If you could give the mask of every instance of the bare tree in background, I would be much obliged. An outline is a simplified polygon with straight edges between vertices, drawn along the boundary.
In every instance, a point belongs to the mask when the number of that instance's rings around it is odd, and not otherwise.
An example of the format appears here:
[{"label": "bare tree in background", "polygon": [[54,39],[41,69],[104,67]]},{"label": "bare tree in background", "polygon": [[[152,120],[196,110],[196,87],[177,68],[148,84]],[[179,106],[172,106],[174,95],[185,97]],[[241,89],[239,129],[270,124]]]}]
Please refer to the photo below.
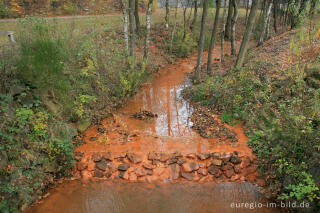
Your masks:
[{"label": "bare tree in background", "polygon": [[212,57],[212,53],[213,51],[216,38],[217,26],[218,26],[219,18],[219,14],[220,10],[221,0],[216,0],[216,11],[215,16],[214,23],[212,31],[210,44],[209,49],[207,65],[207,72],[209,73],[211,70]]},{"label": "bare tree in background", "polygon": [[175,11],[174,24],[172,32],[171,42],[170,43],[170,52],[172,49],[173,41],[176,28],[177,22],[177,18],[178,4],[178,0],[176,0],[175,7]]},{"label": "bare tree in background", "polygon": [[247,52],[247,48],[248,42],[251,36],[253,27],[255,20],[256,14],[259,4],[260,0],[252,0],[252,6],[251,8],[249,17],[248,22],[245,33],[243,37],[238,56],[236,61],[235,66],[236,69],[240,69],[242,67],[244,59],[244,55],[245,56]]},{"label": "bare tree in background", "polygon": [[198,80],[200,80],[200,75],[201,67],[202,57],[204,45],[205,28],[205,24],[207,16],[208,4],[208,0],[204,0],[203,5],[203,10],[201,24],[200,32],[200,36],[198,46],[198,53],[196,69],[195,72],[197,81]]},{"label": "bare tree in background", "polygon": [[133,0],[135,1],[134,12],[135,20],[136,28],[136,32],[139,32],[140,30],[140,26],[139,11],[139,0]]},{"label": "bare tree in background", "polygon": [[236,24],[238,17],[238,9],[237,0],[232,0],[233,10],[233,12],[234,10],[232,19],[231,36],[231,55],[236,55],[236,42],[235,37],[236,31],[235,33],[236,29]]},{"label": "bare tree in background", "polygon": [[226,20],[226,14],[227,0],[224,1],[224,6],[222,20],[222,26],[221,41],[221,64],[224,60],[224,44],[225,36]]},{"label": "bare tree in background", "polygon": [[146,16],[146,32],[145,43],[144,52],[144,56],[143,58],[145,63],[146,63],[148,58],[148,54],[150,38],[149,39],[150,35],[151,19],[152,8],[153,0],[149,0],[148,2]]},{"label": "bare tree in background", "polygon": [[190,27],[191,31],[192,30],[194,29],[194,25],[196,24],[197,19],[198,5],[198,1],[196,0],[194,0],[194,14],[192,23]]},{"label": "bare tree in background", "polygon": [[229,6],[227,20],[226,24],[225,37],[226,40],[230,40],[230,36],[231,24],[233,23],[231,23],[233,15],[233,9],[232,0],[229,1]]},{"label": "bare tree in background", "polygon": [[169,0],[166,0],[165,4],[166,10],[165,22],[166,22],[165,24],[167,31],[169,27],[169,12],[170,14],[169,5]]},{"label": "bare tree in background", "polygon": [[130,38],[130,50],[131,52],[130,57],[131,55],[132,68],[134,68],[135,64],[135,33],[134,24],[134,20],[133,1],[135,0],[129,0],[129,20]]},{"label": "bare tree in background", "polygon": [[258,46],[262,45],[264,41],[265,35],[267,31],[268,25],[268,20],[270,16],[271,11],[273,3],[271,1],[269,2],[268,3],[267,11],[265,12],[264,19],[263,27],[261,32],[258,44]]},{"label": "bare tree in background", "polygon": [[126,0],[121,0],[122,7],[123,19],[124,36],[125,42],[125,47],[127,59],[127,61],[130,54],[129,51],[129,44],[128,27],[128,17],[127,13]]}]

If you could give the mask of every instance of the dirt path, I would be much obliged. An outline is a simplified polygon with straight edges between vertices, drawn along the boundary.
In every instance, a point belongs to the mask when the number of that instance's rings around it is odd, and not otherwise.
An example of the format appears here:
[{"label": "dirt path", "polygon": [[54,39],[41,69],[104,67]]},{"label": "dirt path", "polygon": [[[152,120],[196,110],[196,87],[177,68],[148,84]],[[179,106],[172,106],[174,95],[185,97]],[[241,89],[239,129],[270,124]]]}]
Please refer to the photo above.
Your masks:
[{"label": "dirt path", "polygon": [[[194,109],[188,102],[181,98],[181,90],[189,84],[184,75],[194,71],[196,55],[186,59],[182,59],[174,65],[170,65],[163,69],[134,96],[125,106],[114,113],[112,117],[106,119],[99,126],[93,126],[85,132],[83,136],[86,143],[76,150],[75,154],[78,161],[75,171],[75,176],[87,180],[91,178],[114,179],[121,179],[133,181],[188,181],[213,182],[236,181],[257,181],[261,186],[265,183],[257,177],[255,156],[247,145],[248,139],[240,125],[233,127],[221,123],[218,116],[210,113],[206,116],[212,116],[214,121],[209,128],[217,133],[205,139],[192,129],[193,124],[190,119]],[[132,118],[133,114],[142,110],[152,111],[156,117],[142,120]],[[213,58],[219,58],[219,51],[218,47]],[[234,134],[234,141],[227,134]],[[226,48],[230,52],[229,43]]]}]

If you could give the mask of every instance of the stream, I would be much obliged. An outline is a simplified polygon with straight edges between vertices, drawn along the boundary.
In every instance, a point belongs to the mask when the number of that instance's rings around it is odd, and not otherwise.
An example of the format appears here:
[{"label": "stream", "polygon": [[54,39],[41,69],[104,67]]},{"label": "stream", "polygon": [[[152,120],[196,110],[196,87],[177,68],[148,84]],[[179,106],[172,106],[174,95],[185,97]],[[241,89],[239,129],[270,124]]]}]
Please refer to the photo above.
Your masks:
[{"label": "stream", "polygon": [[[27,212],[60,213],[92,213],[99,212],[114,213],[127,212],[166,213],[193,212],[206,213],[259,212],[263,213],[286,212],[282,209],[267,205],[273,202],[264,197],[258,184],[259,180],[256,169],[256,158],[247,144],[248,139],[240,125],[232,126],[220,124],[235,132],[237,139],[237,143],[221,138],[203,138],[192,128],[193,124],[190,118],[194,109],[188,102],[181,97],[181,91],[190,83],[186,75],[194,70],[196,55],[189,58],[183,59],[162,69],[140,89],[138,93],[127,102],[125,106],[115,112],[112,117],[106,119],[99,125],[90,127],[84,134],[85,143],[75,151],[78,162],[73,174],[77,180],[66,181],[49,191],[49,195],[27,210]],[[147,110],[157,114],[156,118],[144,120],[133,119],[131,115],[142,110]],[[219,57],[219,48],[216,48],[216,54],[212,57]],[[226,50],[230,49],[227,43]],[[239,162],[230,160],[239,159]]]}]

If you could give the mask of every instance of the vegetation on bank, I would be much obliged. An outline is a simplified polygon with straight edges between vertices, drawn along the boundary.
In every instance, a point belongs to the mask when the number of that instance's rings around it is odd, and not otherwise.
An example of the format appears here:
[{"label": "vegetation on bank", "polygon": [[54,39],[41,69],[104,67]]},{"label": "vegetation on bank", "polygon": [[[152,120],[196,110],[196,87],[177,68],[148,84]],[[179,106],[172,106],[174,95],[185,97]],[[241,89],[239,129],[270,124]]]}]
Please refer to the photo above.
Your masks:
[{"label": "vegetation on bank", "polygon": [[[314,26],[305,20],[304,25],[291,40],[290,45],[274,47],[278,52],[282,48],[290,48],[290,54],[283,57],[288,57],[289,68],[281,70],[280,55],[270,59],[267,54],[263,57],[258,53],[259,49],[254,49],[250,52],[246,63],[243,68],[230,70],[225,75],[209,77],[201,84],[189,89],[193,101],[199,101],[205,105],[214,105],[217,111],[222,113],[221,117],[222,121],[229,123],[244,121],[250,139],[249,144],[260,159],[259,172],[264,175],[268,183],[268,188],[272,194],[280,200],[289,201],[308,202],[312,204],[313,208],[308,210],[312,211],[320,207],[319,151],[320,131],[320,55],[319,47],[320,33],[320,24]],[[270,61],[280,63],[276,65]]]}]

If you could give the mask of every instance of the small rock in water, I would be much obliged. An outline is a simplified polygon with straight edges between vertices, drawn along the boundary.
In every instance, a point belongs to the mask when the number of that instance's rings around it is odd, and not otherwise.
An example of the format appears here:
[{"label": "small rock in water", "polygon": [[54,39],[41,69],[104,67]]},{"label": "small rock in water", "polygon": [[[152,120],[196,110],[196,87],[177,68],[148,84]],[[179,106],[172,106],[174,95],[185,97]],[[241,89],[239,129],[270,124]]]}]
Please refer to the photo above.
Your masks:
[{"label": "small rock in water", "polygon": [[158,115],[146,110],[141,110],[143,111],[139,110],[141,111],[137,112],[132,115],[131,114],[131,118],[133,118],[141,120],[148,120],[153,118],[158,117]]},{"label": "small rock in water", "polygon": [[132,163],[136,164],[142,162],[142,156],[132,153],[128,153],[127,155],[128,161],[129,159]]},{"label": "small rock in water", "polygon": [[105,171],[107,167],[106,161],[104,159],[96,163],[96,167],[101,170]]}]

